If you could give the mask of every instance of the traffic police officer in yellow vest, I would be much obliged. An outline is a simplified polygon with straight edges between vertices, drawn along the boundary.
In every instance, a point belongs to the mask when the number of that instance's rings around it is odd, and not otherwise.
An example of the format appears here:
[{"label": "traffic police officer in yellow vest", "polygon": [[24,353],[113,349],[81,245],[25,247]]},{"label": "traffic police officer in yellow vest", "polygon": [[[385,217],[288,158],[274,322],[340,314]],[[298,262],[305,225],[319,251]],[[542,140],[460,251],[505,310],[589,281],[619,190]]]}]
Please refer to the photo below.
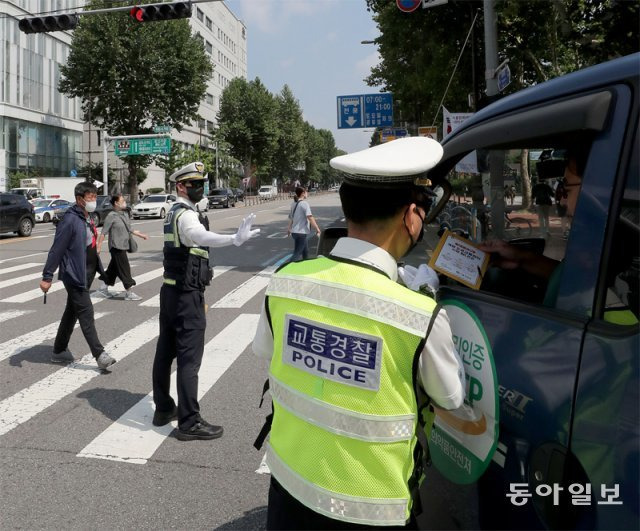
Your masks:
[{"label": "traffic police officer in yellow vest", "polygon": [[[201,417],[197,395],[198,385],[198,374],[203,354],[206,323],[204,293],[212,278],[212,270],[209,265],[209,248],[231,245],[239,246],[259,233],[259,229],[250,229],[256,215],[251,214],[243,219],[237,232],[232,235],[223,235],[209,231],[208,219],[196,211],[195,204],[203,198],[205,178],[204,167],[201,162],[194,162],[183,167],[170,176],[170,181],[175,182],[178,199],[169,212],[164,222],[164,279],[160,294],[160,330],[153,367],[153,395],[156,408],[153,420],[153,425],[162,426],[178,418],[176,437],[180,440],[213,439],[222,436],[223,428],[209,423]],[[171,366],[174,358],[177,358],[177,385],[178,405],[170,395],[170,382]]]},{"label": "traffic police officer in yellow vest", "polygon": [[[266,461],[272,475],[266,529],[309,529],[391,527],[416,527],[414,502],[417,498],[422,459],[415,459],[426,440],[423,423],[426,414],[424,392],[442,409],[456,409],[464,399],[464,370],[455,349],[447,315],[430,296],[399,284],[397,262],[421,240],[433,193],[424,186],[424,174],[442,158],[442,146],[429,138],[415,137],[392,141],[366,150],[332,159],[331,166],[344,174],[340,195],[349,235],[340,239],[327,257],[286,265],[274,274],[267,289],[266,298],[253,345],[256,355],[270,359],[269,384],[274,408]],[[423,263],[418,272],[429,268]]]}]

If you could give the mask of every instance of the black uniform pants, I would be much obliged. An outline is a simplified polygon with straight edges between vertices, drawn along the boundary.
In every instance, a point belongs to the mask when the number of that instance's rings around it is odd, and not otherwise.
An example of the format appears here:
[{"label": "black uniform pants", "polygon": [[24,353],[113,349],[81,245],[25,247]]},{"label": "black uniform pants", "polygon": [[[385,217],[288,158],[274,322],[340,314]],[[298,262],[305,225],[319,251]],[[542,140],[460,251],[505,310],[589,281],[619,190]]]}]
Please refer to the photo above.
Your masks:
[{"label": "black uniform pants", "polygon": [[114,286],[116,278],[120,278],[126,290],[137,284],[131,275],[131,271],[126,250],[110,248],[111,260],[104,274],[99,278],[109,286]]},{"label": "black uniform pants", "polygon": [[198,374],[203,356],[206,321],[204,305],[204,293],[200,291],[183,291],[163,283],[160,293],[160,330],[152,372],[154,401],[157,411],[170,412],[176,405],[170,394],[170,378],[173,359],[177,361],[178,420],[180,429],[187,430],[199,419],[198,386]]},{"label": "black uniform pants", "polygon": [[331,529],[350,530],[377,529],[382,531],[402,529],[411,530],[418,529],[416,520],[413,514],[407,526],[376,526],[357,524],[334,519],[323,515],[305,506],[287,492],[277,480],[271,477],[268,501],[267,522],[266,529],[270,531],[281,530],[327,530]]},{"label": "black uniform pants", "polygon": [[58,330],[54,343],[53,351],[56,353],[62,352],[67,348],[76,323],[79,320],[82,332],[90,348],[92,355],[96,358],[105,350],[99,339],[95,328],[94,313],[89,291],[88,289],[75,286],[67,282],[63,282],[68,295],[66,305]]}]

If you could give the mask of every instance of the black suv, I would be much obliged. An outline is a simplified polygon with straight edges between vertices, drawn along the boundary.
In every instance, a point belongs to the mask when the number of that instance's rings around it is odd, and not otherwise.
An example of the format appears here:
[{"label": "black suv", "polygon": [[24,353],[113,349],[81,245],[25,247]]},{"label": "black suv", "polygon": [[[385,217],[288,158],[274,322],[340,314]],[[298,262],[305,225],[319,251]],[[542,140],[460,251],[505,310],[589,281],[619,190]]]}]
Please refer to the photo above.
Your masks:
[{"label": "black suv", "polygon": [[0,232],[14,232],[22,236],[30,236],[34,225],[35,225],[34,208],[27,200],[24,195],[8,193],[0,193]]},{"label": "black suv", "polygon": [[225,208],[229,208],[230,206],[235,207],[237,199],[235,194],[232,189],[224,188],[216,188],[212,189],[208,196],[209,203],[209,207],[213,208],[216,207],[221,206]]}]

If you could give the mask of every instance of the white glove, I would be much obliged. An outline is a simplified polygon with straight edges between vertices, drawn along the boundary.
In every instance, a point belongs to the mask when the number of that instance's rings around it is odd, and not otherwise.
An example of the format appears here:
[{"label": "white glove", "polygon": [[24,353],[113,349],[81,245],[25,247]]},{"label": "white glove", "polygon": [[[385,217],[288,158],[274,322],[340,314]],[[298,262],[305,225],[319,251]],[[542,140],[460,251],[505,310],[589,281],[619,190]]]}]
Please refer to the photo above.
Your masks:
[{"label": "white glove", "polygon": [[432,268],[425,264],[421,264],[418,268],[408,265],[402,266],[398,268],[398,275],[406,287],[415,291],[421,291],[433,296],[436,294],[439,288],[439,280],[437,274]]},{"label": "white glove", "polygon": [[236,233],[233,237],[233,244],[237,246],[241,246],[244,242],[256,236],[260,233],[260,229],[255,229],[251,230],[252,223],[255,221],[256,215],[252,213],[243,219]]}]

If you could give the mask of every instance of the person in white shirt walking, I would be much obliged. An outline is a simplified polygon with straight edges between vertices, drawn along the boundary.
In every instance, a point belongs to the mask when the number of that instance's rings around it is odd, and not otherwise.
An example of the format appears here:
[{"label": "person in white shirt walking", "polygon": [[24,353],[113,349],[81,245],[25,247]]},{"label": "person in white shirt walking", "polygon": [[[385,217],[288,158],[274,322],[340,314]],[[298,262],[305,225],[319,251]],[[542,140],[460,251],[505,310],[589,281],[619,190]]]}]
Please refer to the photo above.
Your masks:
[{"label": "person in white shirt walking", "polygon": [[306,199],[308,194],[305,188],[298,186],[295,190],[295,199],[288,216],[289,220],[287,235],[291,235],[294,240],[294,251],[290,261],[295,262],[308,259],[309,252],[308,245],[308,240],[312,225],[318,236],[320,236],[321,231],[311,211],[311,209]]}]

